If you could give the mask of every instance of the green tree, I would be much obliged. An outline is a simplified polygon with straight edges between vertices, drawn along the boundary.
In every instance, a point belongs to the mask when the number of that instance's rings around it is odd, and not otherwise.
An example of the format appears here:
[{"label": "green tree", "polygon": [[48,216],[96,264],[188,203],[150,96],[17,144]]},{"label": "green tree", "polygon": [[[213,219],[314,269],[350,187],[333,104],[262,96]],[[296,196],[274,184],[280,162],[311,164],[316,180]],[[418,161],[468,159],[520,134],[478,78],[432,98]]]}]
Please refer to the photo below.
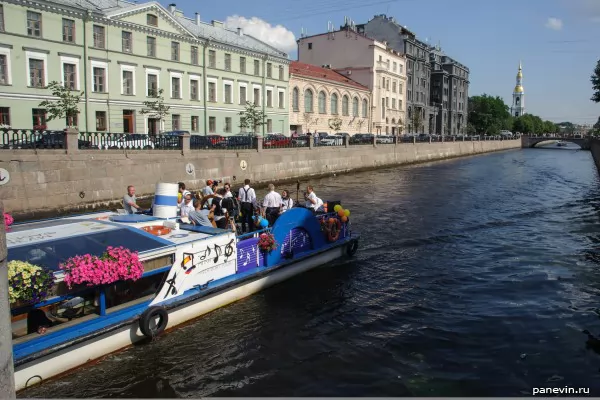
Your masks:
[{"label": "green tree", "polygon": [[158,120],[160,125],[160,131],[164,130],[163,126],[164,120],[169,113],[170,107],[164,104],[163,89],[160,89],[157,91],[150,92],[151,96],[149,96],[155,100],[144,101],[145,108],[141,109],[141,114],[147,114],[151,117]]},{"label": "green tree", "polygon": [[45,100],[39,103],[39,107],[47,109],[48,114],[47,121],[55,119],[66,118],[67,127],[71,128],[77,124],[74,124],[77,114],[79,114],[79,103],[84,94],[83,92],[79,93],[74,93],[68,88],[56,81],[51,81],[46,88],[51,90],[53,96],[58,98],[58,100]]},{"label": "green tree", "polygon": [[416,110],[413,110],[413,111],[410,117],[413,133],[420,133],[421,129],[423,126],[423,119],[420,108]]},{"label": "green tree", "polygon": [[525,134],[530,134],[535,133],[534,131],[535,127],[532,119],[528,117],[527,118],[527,114],[519,117],[514,120],[513,127],[513,131],[518,132]]},{"label": "green tree", "polygon": [[499,96],[494,97],[484,94],[483,95],[470,97],[468,100],[468,121],[477,134],[481,134],[492,135],[499,134],[500,130],[508,128],[511,124],[511,117],[509,112],[509,108]]},{"label": "green tree", "polygon": [[336,132],[336,133],[340,131],[342,125],[342,121],[339,117],[335,117],[335,118],[329,120],[329,125],[330,129],[331,129]]},{"label": "green tree", "polygon": [[266,114],[254,103],[246,102],[245,110],[238,113],[240,117],[240,127],[245,128],[252,129],[255,134],[260,127],[266,124]]},{"label": "green tree", "polygon": [[591,100],[596,103],[600,103],[600,60],[598,60],[593,73],[591,76],[592,87],[594,91],[593,96],[592,94]]}]

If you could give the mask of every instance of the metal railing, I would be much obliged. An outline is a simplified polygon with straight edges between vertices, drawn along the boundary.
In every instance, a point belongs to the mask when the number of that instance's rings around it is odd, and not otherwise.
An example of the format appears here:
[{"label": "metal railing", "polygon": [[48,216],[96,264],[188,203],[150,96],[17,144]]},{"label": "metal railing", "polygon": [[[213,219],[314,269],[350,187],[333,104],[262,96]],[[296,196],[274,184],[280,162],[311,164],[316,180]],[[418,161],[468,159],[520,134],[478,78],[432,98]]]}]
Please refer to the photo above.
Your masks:
[{"label": "metal railing", "polygon": [[9,149],[13,150],[24,149],[62,149],[66,148],[65,141],[65,135],[63,131],[47,131],[28,129],[1,129],[0,146],[1,149]]},{"label": "metal railing", "polygon": [[96,132],[81,132],[79,135],[79,149],[86,149],[109,150],[113,149],[132,150],[151,150],[155,149],[162,150],[180,150],[182,145],[180,136],[174,135],[164,135],[162,134],[154,135],[119,133]]}]

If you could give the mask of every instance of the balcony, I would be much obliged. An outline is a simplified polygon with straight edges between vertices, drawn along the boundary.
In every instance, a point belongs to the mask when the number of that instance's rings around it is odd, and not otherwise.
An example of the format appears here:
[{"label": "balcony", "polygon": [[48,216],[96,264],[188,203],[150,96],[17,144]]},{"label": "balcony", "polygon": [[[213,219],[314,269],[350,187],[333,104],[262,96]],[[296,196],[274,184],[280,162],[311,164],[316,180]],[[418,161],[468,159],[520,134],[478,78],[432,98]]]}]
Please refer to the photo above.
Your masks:
[{"label": "balcony", "polygon": [[378,61],[376,64],[376,68],[377,72],[388,72],[390,69],[390,65],[388,62]]}]

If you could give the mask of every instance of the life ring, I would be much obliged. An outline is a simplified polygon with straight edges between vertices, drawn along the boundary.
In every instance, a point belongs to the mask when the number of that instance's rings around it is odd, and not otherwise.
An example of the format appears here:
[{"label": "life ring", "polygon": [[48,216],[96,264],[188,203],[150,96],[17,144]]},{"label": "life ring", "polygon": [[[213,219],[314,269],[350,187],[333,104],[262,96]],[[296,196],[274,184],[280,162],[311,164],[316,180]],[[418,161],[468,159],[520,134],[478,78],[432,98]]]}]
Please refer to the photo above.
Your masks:
[{"label": "life ring", "polygon": [[151,226],[147,226],[140,228],[143,230],[151,234],[156,236],[160,236],[168,234],[171,232],[171,228],[166,227],[159,225],[155,225]]},{"label": "life ring", "polygon": [[[168,313],[163,307],[155,306],[149,308],[144,311],[140,317],[139,322],[139,326],[141,333],[147,337],[152,338],[157,336],[161,334],[165,329],[168,323]],[[156,318],[158,318],[158,322],[156,322]]]},{"label": "life ring", "polygon": [[327,234],[328,241],[330,242],[334,242],[338,240],[341,230],[341,224],[340,220],[334,218],[330,218],[326,223],[325,230]]},{"label": "life ring", "polygon": [[348,256],[353,256],[356,252],[358,249],[358,240],[354,239],[353,240],[352,239],[348,245],[347,244],[346,252]]}]

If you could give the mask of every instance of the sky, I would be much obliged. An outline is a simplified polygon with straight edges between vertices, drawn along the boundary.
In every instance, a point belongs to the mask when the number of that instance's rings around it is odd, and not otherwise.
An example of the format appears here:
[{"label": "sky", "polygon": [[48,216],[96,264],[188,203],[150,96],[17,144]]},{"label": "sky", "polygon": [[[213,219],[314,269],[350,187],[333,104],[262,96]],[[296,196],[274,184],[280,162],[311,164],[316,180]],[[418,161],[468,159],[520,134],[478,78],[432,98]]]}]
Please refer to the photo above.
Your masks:
[{"label": "sky", "polygon": [[[470,96],[484,94],[499,96],[510,106],[519,63],[522,62],[526,112],[557,122],[567,121],[584,124],[594,124],[600,115],[600,104],[591,102],[592,90],[590,77],[600,56],[600,48],[594,43],[600,36],[600,0],[342,0],[317,1],[233,0],[213,3],[188,0],[173,0],[189,18],[199,11],[202,21],[222,20],[230,28],[242,27],[245,32],[267,42],[288,53],[292,61],[297,58],[296,41],[303,32],[312,35],[326,32],[330,20],[337,30],[347,16],[357,24],[365,23],[376,14],[384,14],[395,17],[397,21],[415,33],[419,39],[440,45],[445,53],[470,68]],[[162,0],[161,4],[166,6],[171,2]]]}]

